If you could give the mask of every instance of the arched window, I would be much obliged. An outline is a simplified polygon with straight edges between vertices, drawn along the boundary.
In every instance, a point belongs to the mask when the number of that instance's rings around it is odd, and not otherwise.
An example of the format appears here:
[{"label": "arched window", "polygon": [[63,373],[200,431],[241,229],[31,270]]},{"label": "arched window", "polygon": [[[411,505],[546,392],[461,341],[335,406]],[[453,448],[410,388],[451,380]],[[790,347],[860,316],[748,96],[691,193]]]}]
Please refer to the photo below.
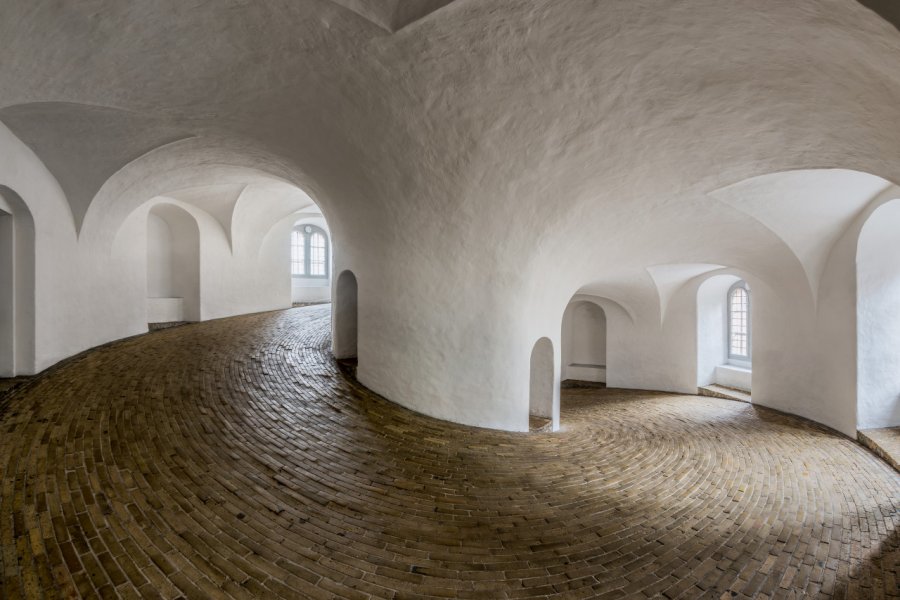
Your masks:
[{"label": "arched window", "polygon": [[291,272],[293,277],[320,278],[329,278],[329,248],[327,235],[324,230],[314,225],[307,224],[295,227],[291,234]]},{"label": "arched window", "polygon": [[750,295],[750,287],[744,280],[735,283],[728,291],[727,300],[728,344],[728,359],[750,362],[751,358]]}]

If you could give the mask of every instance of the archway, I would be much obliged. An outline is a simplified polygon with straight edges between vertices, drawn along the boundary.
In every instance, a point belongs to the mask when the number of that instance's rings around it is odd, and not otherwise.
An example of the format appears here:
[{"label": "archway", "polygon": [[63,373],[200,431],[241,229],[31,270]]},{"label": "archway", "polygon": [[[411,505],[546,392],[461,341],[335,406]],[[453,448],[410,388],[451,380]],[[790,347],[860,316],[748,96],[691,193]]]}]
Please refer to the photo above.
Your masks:
[{"label": "archway", "polygon": [[290,232],[291,250],[291,300],[293,304],[302,303],[329,302],[332,296],[332,266],[331,261],[332,251],[329,230],[323,216],[301,218],[295,222]]},{"label": "archway", "polygon": [[607,379],[607,321],[605,311],[597,303],[586,301],[572,301],[567,307],[563,316],[561,349],[562,365],[562,380],[598,383],[605,383]]},{"label": "archway", "polygon": [[0,378],[35,373],[35,276],[34,223],[30,212],[21,198],[9,188],[0,186]]},{"label": "archway", "polygon": [[751,390],[752,371],[751,364],[751,309],[749,285],[737,276],[724,274],[711,277],[699,286],[697,293],[697,387],[705,390],[718,386],[748,394]]},{"label": "archway", "polygon": [[194,217],[178,206],[164,203],[153,207],[148,214],[147,229],[147,322],[151,324],[172,322],[197,321],[201,320],[200,297],[200,252],[199,229]]},{"label": "archway", "polygon": [[358,284],[355,276],[350,270],[344,270],[337,279],[335,294],[333,320],[333,354],[338,359],[354,358],[358,356]]},{"label": "archway", "polygon": [[900,233],[900,200],[893,200],[877,208],[863,226],[857,248],[857,340],[858,344],[857,429],[865,429],[900,426]]},{"label": "archway", "polygon": [[553,342],[545,336],[536,341],[531,352],[530,365],[529,408],[529,416],[548,421],[553,430],[558,429],[559,421],[559,407],[555,397],[556,395],[554,355]]},{"label": "archway", "polygon": [[16,352],[15,293],[16,289],[15,280],[15,238],[12,214],[0,209],[0,377],[13,377],[16,373]]}]

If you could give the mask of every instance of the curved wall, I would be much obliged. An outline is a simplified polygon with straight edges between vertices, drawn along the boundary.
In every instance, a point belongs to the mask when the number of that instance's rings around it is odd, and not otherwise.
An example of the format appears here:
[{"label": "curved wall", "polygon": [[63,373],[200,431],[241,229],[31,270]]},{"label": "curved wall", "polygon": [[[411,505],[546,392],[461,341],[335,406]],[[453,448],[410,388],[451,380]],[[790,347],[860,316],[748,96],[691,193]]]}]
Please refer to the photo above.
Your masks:
[{"label": "curved wall", "polygon": [[[144,331],[145,257],[128,249],[131,239],[145,245],[147,202],[169,197],[191,207],[201,228],[201,319],[289,305],[291,280],[275,277],[286,245],[276,234],[313,198],[322,207],[333,235],[335,273],[351,270],[359,280],[358,378],[375,391],[411,409],[458,422],[514,430],[528,429],[531,346],[543,336],[559,349],[564,309],[575,294],[605,298],[620,308],[608,312],[610,385],[688,392],[697,389],[696,300],[689,268],[681,279],[652,269],[660,265],[721,265],[760,280],[762,355],[754,357],[754,401],[825,422],[850,434],[856,427],[855,345],[854,273],[845,250],[849,233],[872,197],[900,177],[900,102],[900,33],[876,14],[849,0],[742,3],[630,1],[459,0],[393,33],[329,2],[238,3],[226,9],[193,10],[174,0],[115,7],[11,1],[0,31],[12,59],[0,65],[0,159],[0,183],[18,191],[35,216],[37,369],[92,345]],[[102,47],[88,33],[103,25]]]}]

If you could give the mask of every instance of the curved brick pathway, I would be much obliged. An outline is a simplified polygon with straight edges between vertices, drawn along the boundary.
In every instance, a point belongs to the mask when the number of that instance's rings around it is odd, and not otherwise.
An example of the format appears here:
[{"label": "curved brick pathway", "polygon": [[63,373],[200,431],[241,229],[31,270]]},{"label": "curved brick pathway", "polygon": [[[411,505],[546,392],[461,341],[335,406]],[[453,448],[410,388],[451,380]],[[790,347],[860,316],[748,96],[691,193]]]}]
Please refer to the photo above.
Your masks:
[{"label": "curved brick pathway", "polygon": [[562,433],[512,434],[455,426],[413,414],[367,393],[342,375],[328,354],[328,307],[319,306],[208,322],[150,334],[91,351],[14,390],[0,409],[0,575],[0,599],[27,596],[406,598],[428,595],[465,598],[598,597],[766,598],[771,597],[897,597],[900,482],[895,472],[855,443],[797,420],[727,400],[634,392],[565,390]]}]

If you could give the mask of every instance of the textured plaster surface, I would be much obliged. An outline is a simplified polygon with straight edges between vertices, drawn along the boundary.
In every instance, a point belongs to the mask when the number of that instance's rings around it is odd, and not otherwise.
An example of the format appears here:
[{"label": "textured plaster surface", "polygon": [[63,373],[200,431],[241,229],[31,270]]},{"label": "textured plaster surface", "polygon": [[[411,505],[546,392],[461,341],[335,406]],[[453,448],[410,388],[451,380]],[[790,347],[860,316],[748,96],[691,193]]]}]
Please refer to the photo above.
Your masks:
[{"label": "textured plaster surface", "polygon": [[[361,383],[408,408],[463,423],[517,430],[527,429],[531,346],[545,336],[559,349],[563,311],[576,293],[607,303],[609,384],[686,392],[697,389],[696,285],[691,265],[719,265],[753,279],[759,292],[753,400],[852,432],[856,424],[854,273],[848,239],[879,185],[900,181],[900,32],[877,13],[852,0],[762,0],[758,2],[627,0],[490,0],[420,3],[411,14],[398,2],[304,0],[220,3],[6,0],[0,25],[5,51],[0,67],[0,184],[17,191],[34,217],[36,232],[36,369],[95,344],[143,331],[146,265],[138,248],[145,247],[147,203],[178,201],[197,219],[201,240],[201,316],[205,319],[289,304],[290,281],[275,274],[287,264],[284,232],[312,200],[319,205],[332,233],[336,274],[350,268],[359,281],[358,374]],[[671,264],[664,281],[646,269]],[[758,180],[761,176],[794,172],[785,180]]]}]

